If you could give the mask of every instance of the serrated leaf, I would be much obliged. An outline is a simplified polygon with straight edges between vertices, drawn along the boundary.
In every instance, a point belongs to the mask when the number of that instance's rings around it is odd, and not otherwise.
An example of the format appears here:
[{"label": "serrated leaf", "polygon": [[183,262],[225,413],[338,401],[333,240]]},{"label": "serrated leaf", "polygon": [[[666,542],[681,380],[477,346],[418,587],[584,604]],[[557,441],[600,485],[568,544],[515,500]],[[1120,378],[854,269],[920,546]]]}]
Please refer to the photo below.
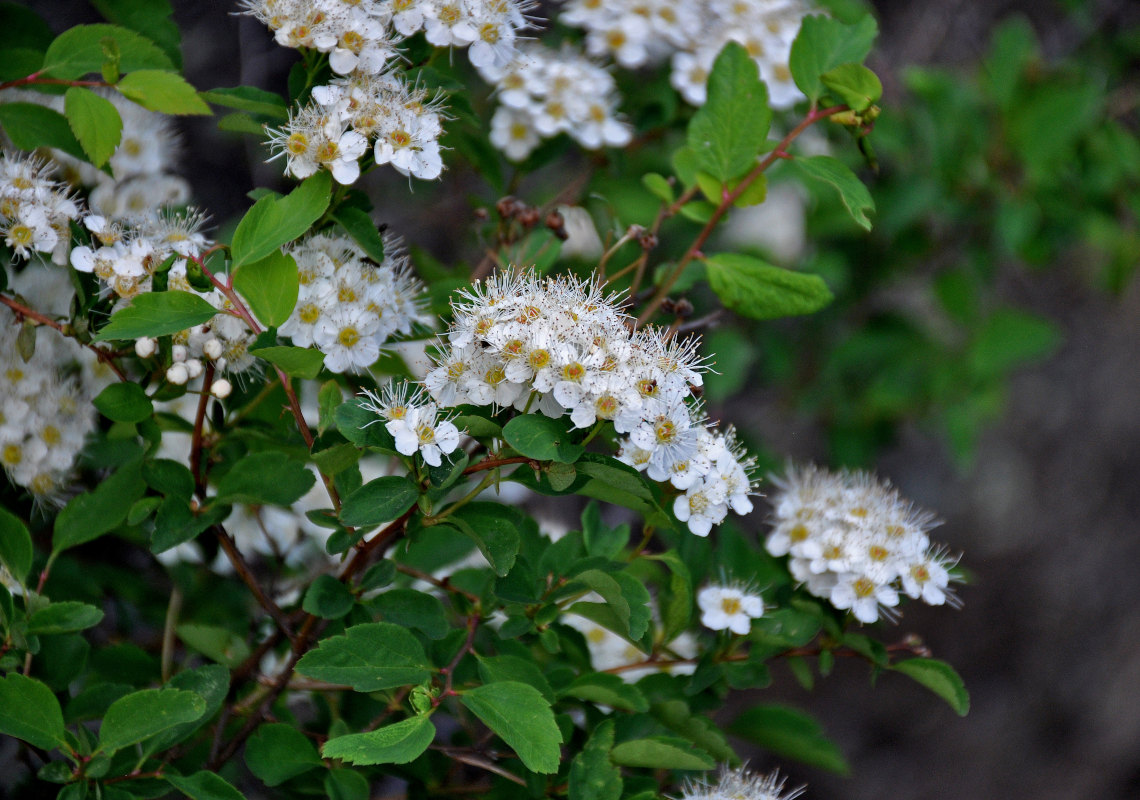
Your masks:
[{"label": "serrated leaf", "polygon": [[75,79],[92,72],[99,72],[106,58],[104,52],[104,40],[113,41],[119,52],[119,68],[121,72],[133,72],[137,70],[173,70],[175,66],[170,59],[156,44],[145,37],[125,28],[107,24],[92,24],[72,27],[56,37],[45,53],[42,70],[53,77],[70,80]]},{"label": "serrated leaf", "polygon": [[754,257],[740,254],[717,254],[705,258],[709,283],[727,308],[754,319],[772,319],[795,315],[814,313],[828,304],[833,296],[824,281],[817,275],[796,272],[770,265]]},{"label": "serrated leaf", "polygon": [[338,619],[348,614],[352,609],[355,603],[355,598],[348,588],[334,577],[326,574],[318,576],[308,588],[303,599],[302,608],[308,613],[327,619]]},{"label": "serrated leaf", "polygon": [[503,681],[515,681],[527,684],[537,689],[548,702],[553,704],[556,699],[554,692],[539,666],[533,661],[513,655],[499,655],[501,656],[482,657],[478,658],[478,669],[480,677],[485,684]]},{"label": "serrated leaf", "polygon": [[820,80],[835,97],[855,111],[863,112],[882,97],[882,84],[876,74],[862,64],[846,63],[838,66],[821,75]]},{"label": "serrated leaf", "polygon": [[331,637],[323,641],[298,662],[297,671],[315,679],[352,686],[355,691],[368,692],[422,683],[430,677],[426,656],[421,645],[410,632],[397,625],[382,622],[358,625],[348,628],[343,635]]},{"label": "serrated leaf", "polygon": [[322,749],[322,757],[339,759],[355,765],[398,764],[408,763],[419,757],[433,741],[436,733],[435,726],[427,716],[418,716],[369,732],[335,737],[326,742]]},{"label": "serrated leaf", "polygon": [[207,322],[219,312],[201,296],[183,291],[169,290],[161,292],[146,292],[134,297],[129,306],[116,312],[94,338],[95,342],[114,339],[136,339],[142,337],[158,337],[173,334]]},{"label": "serrated leaf", "polygon": [[31,614],[28,620],[29,633],[40,635],[48,635],[70,633],[90,628],[100,623],[104,617],[104,612],[92,605],[75,601],[67,601],[48,605]]},{"label": "serrated leaf", "polygon": [[240,221],[234,233],[231,248],[234,270],[264,258],[284,244],[300,237],[327,210],[331,197],[331,175],[326,171],[321,171],[305,180],[286,197],[265,196],[258,200]]},{"label": "serrated leaf", "polygon": [[924,658],[913,658],[891,664],[890,668],[909,677],[946,701],[958,715],[964,716],[969,712],[970,700],[969,695],[961,678],[951,665],[941,660]]},{"label": "serrated leaf", "polygon": [[59,149],[80,160],[86,160],[87,156],[71,129],[65,116],[54,110],[35,103],[14,102],[0,104],[0,123],[8,137],[16,148],[30,151],[40,147],[51,147]]},{"label": "serrated leaf", "polygon": [[757,64],[740,44],[729,41],[718,55],[708,79],[707,100],[693,117],[688,127],[687,144],[695,155],[697,167],[723,183],[746,173],[755,165],[757,156],[766,140],[772,116],[768,103],[768,90],[760,79]]},{"label": "serrated leaf", "polygon": [[789,68],[795,83],[813,103],[825,92],[821,76],[838,66],[847,63],[860,63],[867,57],[878,31],[876,20],[868,14],[849,26],[836,19],[817,15],[807,16],[802,20],[800,30],[792,45],[789,57]]},{"label": "serrated leaf", "polygon": [[0,732],[25,741],[44,750],[51,750],[65,743],[64,721],[59,703],[52,691],[42,682],[14,673],[0,679]]},{"label": "serrated leaf", "polygon": [[541,461],[558,461],[564,463],[574,463],[583,452],[585,448],[573,442],[571,432],[571,423],[568,418],[556,419],[537,414],[527,414],[514,417],[503,428],[503,436],[509,445],[521,454],[530,458]]},{"label": "serrated leaf", "polygon": [[180,30],[172,18],[173,10],[168,0],[91,0],[92,4],[108,21],[135,31],[155,42],[180,69],[182,63]]},{"label": "serrated leaf", "polygon": [[354,527],[367,527],[396,519],[413,506],[419,495],[418,487],[405,476],[385,476],[368,482],[344,498],[340,518],[343,524]]},{"label": "serrated leaf", "polygon": [[108,709],[99,732],[99,752],[112,753],[175,726],[194,721],[201,717],[206,709],[206,701],[194,692],[174,689],[145,689],[117,699]]},{"label": "serrated leaf", "polygon": [[245,263],[234,274],[234,287],[245,299],[260,322],[266,326],[280,326],[289,318],[297,302],[299,294],[299,275],[296,263],[292,256],[274,250],[257,261]]},{"label": "serrated leaf", "polygon": [[373,599],[370,605],[383,621],[421,631],[430,639],[437,640],[445,638],[451,630],[444,607],[439,599],[429,594],[412,589],[397,589],[387,591]]},{"label": "serrated leaf", "polygon": [[268,451],[246,455],[232,467],[219,482],[216,502],[235,502],[289,506],[307,493],[315,483],[316,477],[303,463],[289,458],[279,452]]},{"label": "serrated leaf", "polygon": [[534,772],[552,774],[558,771],[561,752],[562,737],[550,705],[533,686],[513,681],[503,681],[481,686],[461,693],[459,701],[473,713],[514,750],[527,768]]},{"label": "serrated leaf", "polygon": [[273,787],[314,768],[323,766],[315,747],[303,733],[291,725],[279,723],[263,724],[246,744],[244,756],[247,765],[252,773],[268,786]]},{"label": "serrated leaf", "polygon": [[649,768],[699,770],[713,769],[716,765],[712,757],[695,747],[687,740],[671,737],[651,737],[619,743],[612,748],[611,757],[613,763],[623,766]]},{"label": "serrated leaf", "polygon": [[140,385],[130,382],[120,382],[109,385],[94,398],[93,404],[104,416],[116,422],[137,423],[149,418],[153,413],[153,404]]},{"label": "serrated leaf", "polygon": [[192,800],[244,800],[242,793],[215,772],[201,771],[189,776],[164,775],[163,779],[181,793]]},{"label": "serrated leaf", "polygon": [[473,540],[496,574],[501,577],[507,574],[513,566],[520,546],[517,520],[513,516],[509,507],[494,503],[470,503],[445,520],[445,524],[451,525]]},{"label": "serrated leaf", "polygon": [[384,243],[383,238],[375,224],[367,213],[360,209],[350,206],[342,206],[332,215],[333,219],[343,227],[372,260],[379,264],[384,262]]},{"label": "serrated leaf", "polygon": [[96,167],[102,167],[120,144],[123,124],[119,112],[110,101],[83,87],[70,87],[65,94],[65,112],[69,126],[85,152],[90,163]]},{"label": "serrated leaf", "polygon": [[164,688],[191,691],[203,698],[206,703],[206,710],[198,719],[175,726],[146,741],[144,747],[146,751],[152,753],[164,751],[175,744],[186,739],[208,722],[222,707],[229,689],[229,671],[221,664],[212,664],[180,672],[168,681]]},{"label": "serrated leaf", "polygon": [[649,708],[649,704],[640,690],[635,686],[626,682],[616,674],[600,673],[588,673],[577,678],[567,686],[559,690],[559,697],[572,697],[594,703],[635,712],[646,712]]},{"label": "serrated leaf", "polygon": [[239,86],[235,87],[221,87],[199,92],[199,96],[209,103],[248,112],[283,121],[288,120],[288,109],[284,100],[280,95],[250,86]]},{"label": "serrated leaf", "polygon": [[134,71],[122,77],[114,87],[124,96],[150,110],[171,115],[212,115],[209,107],[198,95],[194,87],[179,74],[171,71],[146,69]]},{"label": "serrated leaf", "polygon": [[777,705],[754,706],[736,718],[727,728],[727,732],[755,743],[777,755],[841,774],[848,774],[849,767],[841,752],[824,734],[822,729],[813,718],[792,708]]},{"label": "serrated leaf", "polygon": [[610,761],[610,754],[614,741],[614,720],[606,720],[594,729],[582,750],[573,760],[569,775],[569,800],[618,800],[622,794],[623,784],[620,770]]},{"label": "serrated leaf", "polygon": [[117,528],[125,519],[131,505],[144,494],[146,486],[140,475],[138,462],[132,462],[125,465],[91,491],[74,497],[56,518],[52,539],[53,553],[88,542]]},{"label": "serrated leaf", "polygon": [[851,169],[833,157],[827,156],[814,156],[810,157],[797,157],[793,163],[807,176],[832,186],[839,195],[841,201],[854,221],[863,228],[870,231],[872,224],[867,214],[875,211],[875,204],[867,188]]},{"label": "serrated leaf", "polygon": [[30,534],[24,522],[4,508],[0,508],[0,563],[21,583],[25,581],[32,566],[34,552]]}]

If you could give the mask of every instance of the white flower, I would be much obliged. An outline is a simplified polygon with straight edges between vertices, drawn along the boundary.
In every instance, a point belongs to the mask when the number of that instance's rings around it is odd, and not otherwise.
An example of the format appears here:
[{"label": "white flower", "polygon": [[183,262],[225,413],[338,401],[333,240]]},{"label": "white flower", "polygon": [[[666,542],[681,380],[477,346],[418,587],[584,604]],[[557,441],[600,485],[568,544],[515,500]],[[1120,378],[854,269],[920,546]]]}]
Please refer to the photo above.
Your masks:
[{"label": "white flower", "polygon": [[408,408],[404,416],[387,422],[385,427],[395,440],[396,448],[400,453],[410,456],[419,451],[425,463],[431,466],[441,466],[441,454],[449,454],[457,448],[459,443],[459,432],[455,425],[448,420],[438,421],[436,407],[432,402],[421,406]]},{"label": "white flower", "polygon": [[379,356],[379,345],[374,336],[379,327],[379,320],[359,305],[335,306],[328,314],[323,316],[316,327],[314,337],[317,347],[326,355],[325,365],[331,372],[361,371],[372,365]]},{"label": "white flower", "polygon": [[716,784],[710,784],[704,779],[689,782],[685,784],[683,793],[678,800],[793,800],[802,794],[803,787],[796,788],[785,793],[784,788],[786,781],[775,772],[767,776],[750,773],[743,766],[735,769],[723,768]]},{"label": "white flower", "polygon": [[739,635],[749,634],[752,620],[761,617],[764,612],[763,600],[759,595],[747,592],[736,586],[711,585],[706,587],[699,592],[697,597],[698,605],[701,611],[701,623],[712,630],[729,630]]}]

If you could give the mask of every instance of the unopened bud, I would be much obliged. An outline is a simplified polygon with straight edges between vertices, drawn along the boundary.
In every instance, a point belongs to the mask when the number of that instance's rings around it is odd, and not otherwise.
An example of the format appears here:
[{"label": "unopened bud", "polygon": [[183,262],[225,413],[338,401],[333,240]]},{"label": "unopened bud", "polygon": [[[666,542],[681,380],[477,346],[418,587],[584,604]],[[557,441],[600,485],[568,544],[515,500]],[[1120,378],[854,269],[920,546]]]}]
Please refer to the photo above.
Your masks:
[{"label": "unopened bud", "polygon": [[568,238],[568,234],[565,228],[565,220],[563,216],[559,211],[555,210],[550,212],[547,216],[545,222],[545,226],[551,230],[560,240],[564,241]]},{"label": "unopened bud", "polygon": [[224,351],[224,347],[218,338],[211,338],[204,343],[203,348],[204,355],[211,360],[215,360],[221,357]]},{"label": "unopened bud", "polygon": [[232,384],[227,380],[222,378],[214,381],[211,387],[211,394],[220,399],[224,399],[229,396],[232,391]]},{"label": "unopened bud", "polygon": [[137,356],[141,358],[147,358],[153,355],[157,350],[158,344],[156,339],[148,337],[143,337],[136,340],[135,345],[135,351]]},{"label": "unopened bud", "polygon": [[185,362],[188,375],[191,379],[196,378],[202,374],[203,368],[201,361],[197,359],[190,359]]},{"label": "unopened bud", "polygon": [[174,362],[182,362],[186,360],[188,355],[188,351],[185,345],[172,345],[172,358]]},{"label": "unopened bud", "polygon": [[172,384],[177,385],[185,385],[189,379],[189,373],[185,364],[181,363],[175,363],[167,370],[166,375],[167,380]]},{"label": "unopened bud", "polygon": [[527,228],[532,228],[539,222],[539,210],[533,207],[524,206],[517,216],[520,223]]}]

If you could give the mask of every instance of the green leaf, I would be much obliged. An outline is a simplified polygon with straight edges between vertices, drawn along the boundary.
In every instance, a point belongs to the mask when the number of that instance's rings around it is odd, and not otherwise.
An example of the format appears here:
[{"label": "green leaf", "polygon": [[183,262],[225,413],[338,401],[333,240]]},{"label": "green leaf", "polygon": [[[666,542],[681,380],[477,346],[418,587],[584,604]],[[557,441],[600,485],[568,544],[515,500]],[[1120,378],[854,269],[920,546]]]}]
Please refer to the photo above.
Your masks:
[{"label": "green leaf", "polygon": [[225,628],[194,623],[184,623],[176,627],[177,635],[189,648],[198,652],[226,667],[235,668],[250,655],[250,647],[241,636]]},{"label": "green leaf", "polygon": [[619,743],[612,748],[611,757],[613,763],[623,766],[650,768],[700,770],[712,769],[717,765],[709,755],[698,749],[686,740],[672,737],[651,737]]},{"label": "green leaf", "polygon": [[58,701],[50,689],[41,682],[13,672],[0,680],[0,732],[25,741],[44,750],[51,750],[65,743],[65,732],[62,711]]},{"label": "green leaf", "polygon": [[355,691],[368,692],[423,683],[430,677],[426,655],[418,640],[407,630],[397,625],[382,622],[358,625],[348,628],[343,635],[331,637],[321,642],[318,647],[305,655],[297,664],[297,672],[315,679],[334,683],[351,685]]},{"label": "green leaf", "polygon": [[573,760],[569,775],[569,800],[620,800],[623,788],[623,783],[620,770],[610,761],[610,754],[614,741],[614,720],[606,720],[594,729],[582,750]]},{"label": "green leaf", "polygon": [[822,156],[798,157],[792,162],[807,176],[832,186],[838,193],[843,204],[854,221],[868,232],[873,225],[867,215],[875,210],[874,202],[868,190],[851,169],[833,157]]},{"label": "green leaf", "polygon": [[156,555],[193,539],[212,526],[225,520],[233,509],[228,504],[213,504],[195,511],[191,509],[187,498],[172,495],[166,497],[159,507],[155,520],[155,526],[150,545],[151,551]]},{"label": "green leaf", "polygon": [[279,723],[263,724],[246,744],[244,756],[247,765],[252,773],[268,786],[274,787],[293,777],[323,765],[314,745],[303,733],[292,725]]},{"label": "green leaf", "polygon": [[284,346],[271,346],[250,349],[250,354],[263,359],[280,368],[288,375],[304,379],[315,379],[319,374],[323,366],[324,356],[319,350],[298,347]]},{"label": "green leaf", "polygon": [[71,633],[92,627],[100,623],[104,617],[104,612],[92,605],[75,601],[67,601],[48,605],[31,614],[28,620],[29,633],[40,635]]},{"label": "green leaf", "polygon": [[8,137],[16,148],[29,151],[41,147],[52,147],[57,148],[81,160],[85,160],[87,156],[71,129],[66,118],[58,112],[41,105],[33,103],[16,102],[14,103],[0,103],[0,123]]},{"label": "green leaf", "polygon": [[[606,573],[596,569],[590,569],[576,575],[574,579],[601,595],[605,603],[580,602],[569,608],[571,612],[581,614],[635,642],[644,636],[651,618],[650,597],[643,583],[627,573]],[[613,615],[597,613],[603,609],[609,611]]]},{"label": "green leaf", "polygon": [[867,57],[878,31],[877,24],[873,17],[866,15],[850,26],[832,18],[821,16],[807,16],[802,20],[800,30],[793,43],[789,57],[789,67],[796,84],[813,103],[824,93],[824,85],[820,77],[843,63],[860,63]]},{"label": "green leaf", "polygon": [[110,101],[83,87],[70,87],[65,94],[65,112],[69,126],[82,147],[92,165],[102,167],[108,160],[120,143],[122,131],[122,122],[119,112]]},{"label": "green leaf", "polygon": [[460,702],[472,712],[513,749],[527,768],[534,772],[552,774],[558,771],[561,754],[560,744],[562,737],[550,705],[537,689],[527,684],[511,681],[502,681],[478,687],[460,694]]},{"label": "green leaf", "polygon": [[122,95],[150,110],[171,115],[212,115],[210,108],[198,95],[194,87],[176,72],[160,70],[138,70],[124,76],[115,86]]},{"label": "green leaf", "polygon": [[92,72],[99,72],[106,59],[104,51],[104,42],[109,39],[119,50],[119,69],[123,72],[152,69],[171,70],[175,68],[169,57],[152,41],[128,29],[108,24],[78,25],[60,34],[49,46],[44,57],[43,71],[54,77],[67,80],[76,79]]},{"label": "green leaf", "polygon": [[169,57],[177,68],[182,63],[180,30],[172,18],[173,10],[168,0],[91,0],[92,4],[109,22],[134,30],[155,42]]},{"label": "green leaf", "polygon": [[131,505],[144,494],[146,486],[140,475],[138,462],[132,462],[125,465],[91,491],[74,497],[56,518],[52,541],[53,553],[88,542],[117,528],[125,519]]},{"label": "green leaf", "polygon": [[352,398],[338,406],[333,415],[337,430],[349,441],[360,447],[378,447],[392,454],[396,454],[393,436],[386,431],[384,419],[374,412],[364,408],[356,398]]},{"label": "green leaf", "polygon": [[434,740],[436,728],[427,716],[417,716],[373,731],[336,737],[327,741],[322,749],[323,758],[334,758],[356,765],[397,764],[409,763],[419,757]]},{"label": "green leaf", "polygon": [[853,63],[845,63],[821,75],[821,82],[843,103],[858,112],[864,111],[881,98],[883,85],[877,75],[865,66]]},{"label": "green leaf", "polygon": [[648,173],[642,176],[642,183],[651,193],[664,202],[671,205],[675,199],[675,193],[673,188],[665,177],[656,173]]},{"label": "green leaf", "polygon": [[288,458],[279,452],[267,451],[247,455],[235,464],[219,482],[217,502],[237,502],[255,504],[270,504],[288,507],[307,493],[315,483],[316,477],[302,462]]},{"label": "green leaf", "polygon": [[404,476],[385,476],[368,482],[344,498],[340,518],[343,524],[354,527],[368,527],[396,519],[414,505],[419,495],[419,490],[413,482]]},{"label": "green leaf", "polygon": [[178,725],[195,721],[203,715],[206,709],[206,701],[194,692],[175,689],[146,689],[125,696],[115,701],[108,709],[100,729],[99,740],[99,751],[111,753]]},{"label": "green leaf", "polygon": [[1014,309],[999,309],[989,316],[977,332],[969,348],[969,364],[975,375],[985,378],[999,377],[1014,367],[1046,357],[1051,354],[1060,343],[1062,336],[1057,326],[1047,319]]},{"label": "green leaf", "polygon": [[234,272],[234,288],[243,296],[258,319],[266,326],[280,326],[288,319],[297,302],[299,294],[299,275],[296,263],[292,256],[275,249],[259,260],[246,263]]},{"label": "green leaf", "polygon": [[361,209],[350,206],[341,206],[331,217],[346,230],[372,260],[379,264],[384,261],[384,242],[382,236],[369,215]]},{"label": "green leaf", "polygon": [[106,341],[112,339],[136,339],[142,337],[158,337],[173,334],[207,322],[217,314],[218,310],[200,296],[189,292],[174,290],[142,293],[134,297],[129,306],[113,314],[110,320],[94,337],[95,341]]},{"label": "green leaf", "polygon": [[513,517],[510,508],[497,503],[476,502],[468,504],[445,520],[445,524],[453,526],[473,541],[490,564],[496,575],[501,577],[507,574],[513,566],[520,547],[519,520]]},{"label": "green leaf", "polygon": [[194,481],[193,476],[189,469],[179,461],[168,459],[153,459],[142,462],[142,476],[149,487],[164,495],[172,495],[188,501],[193,493],[194,489]]},{"label": "green leaf", "polygon": [[24,522],[0,506],[0,562],[20,584],[25,581],[32,566],[34,552],[30,534]]},{"label": "green leaf", "polygon": [[233,267],[237,269],[244,265],[263,259],[284,244],[300,237],[327,209],[331,196],[331,175],[326,171],[321,171],[305,180],[287,196],[281,198],[270,195],[260,198],[240,221],[233,235],[232,246]]},{"label": "green leaf", "polygon": [[200,92],[198,96],[210,103],[284,121],[288,120],[288,109],[284,100],[280,95],[250,86],[222,87]]},{"label": "green leaf", "polygon": [[208,771],[200,771],[190,776],[179,776],[167,774],[163,775],[163,779],[181,793],[192,800],[245,800],[241,792],[216,773]]},{"label": "green leaf", "polygon": [[831,741],[827,739],[818,723],[811,717],[794,709],[777,705],[765,705],[751,707],[735,719],[727,728],[727,732],[755,743],[777,755],[840,774],[847,774],[850,769],[842,754]]},{"label": "green leaf", "polygon": [[667,592],[659,599],[663,628],[663,641],[667,643],[671,641],[688,628],[692,616],[693,606],[693,593],[691,573],[688,567],[675,551],[671,550],[662,554],[649,557],[665,564],[670,569],[670,580]]},{"label": "green leaf", "polygon": [[324,781],[324,792],[329,800],[368,800],[370,791],[369,781],[360,772],[349,769],[333,769],[328,772]]},{"label": "green leaf", "polygon": [[104,416],[116,422],[139,423],[153,415],[153,404],[141,386],[132,382],[120,382],[109,385],[93,399],[94,405]]},{"label": "green leaf", "polygon": [[309,587],[305,594],[302,605],[303,609],[307,612],[325,619],[338,619],[348,614],[352,609],[355,603],[355,598],[345,585],[331,575],[324,574],[317,577]]},{"label": "green leaf", "polygon": [[564,463],[574,463],[584,451],[584,447],[573,442],[570,430],[571,423],[568,417],[556,419],[537,414],[526,414],[514,417],[503,428],[503,437],[510,446],[523,455],[539,461],[558,461]]},{"label": "green leaf", "polygon": [[500,655],[501,656],[483,657],[478,658],[478,669],[480,677],[485,684],[504,681],[515,681],[527,684],[537,689],[552,706],[556,699],[554,692],[539,666],[535,662],[518,656]]},{"label": "green leaf", "polygon": [[754,319],[772,319],[795,315],[814,313],[828,304],[834,297],[819,275],[801,273],[773,266],[751,256],[729,253],[709,256],[705,259],[709,283],[727,308]]},{"label": "green leaf", "polygon": [[429,594],[411,589],[391,589],[378,596],[369,605],[380,617],[383,621],[407,628],[413,628],[421,631],[430,639],[437,640],[445,638],[451,630],[444,607],[439,599]]},{"label": "green leaf", "polygon": [[708,79],[707,101],[694,115],[689,125],[687,143],[695,155],[698,168],[722,182],[726,182],[747,172],[756,164],[756,158],[766,140],[772,116],[768,103],[768,91],[759,77],[757,64],[740,44],[729,41],[718,55]]},{"label": "green leaf", "polygon": [[360,450],[350,443],[346,442],[312,453],[314,461],[324,475],[336,475],[358,463],[361,455]]},{"label": "green leaf", "polygon": [[652,714],[655,719],[675,733],[687,739],[711,755],[716,761],[735,765],[740,763],[740,759],[727,741],[724,734],[712,720],[700,713],[694,713],[688,704],[681,700],[669,700],[659,703],[655,703],[652,709]]},{"label": "green leaf", "polygon": [[175,744],[186,739],[208,722],[222,707],[229,689],[229,672],[223,665],[211,664],[178,673],[166,684],[165,688],[191,691],[203,698],[206,703],[206,710],[198,719],[173,727],[148,740],[145,744],[145,752],[154,753],[164,751]]},{"label": "green leaf", "polygon": [[599,672],[585,674],[577,678],[567,686],[559,690],[559,697],[572,697],[582,700],[634,712],[648,712],[649,705],[641,691],[635,686],[624,681],[617,675]]},{"label": "green leaf", "polygon": [[891,664],[890,669],[908,676],[946,701],[958,715],[964,716],[969,712],[970,700],[969,695],[961,678],[951,665],[941,660],[922,658],[913,658]]}]

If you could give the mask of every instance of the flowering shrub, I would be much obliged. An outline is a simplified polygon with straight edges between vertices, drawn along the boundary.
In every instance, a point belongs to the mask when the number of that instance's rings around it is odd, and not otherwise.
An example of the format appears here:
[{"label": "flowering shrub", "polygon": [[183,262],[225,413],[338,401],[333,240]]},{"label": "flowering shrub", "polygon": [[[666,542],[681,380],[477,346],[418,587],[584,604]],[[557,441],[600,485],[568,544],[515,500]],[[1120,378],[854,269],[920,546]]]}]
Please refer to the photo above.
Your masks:
[{"label": "flowering shrub", "polygon": [[[927,537],[935,519],[868,475],[791,466],[774,476],[766,547],[731,524],[758,524],[759,464],[732,424],[710,421],[702,396],[706,378],[735,367],[703,344],[698,332],[726,309],[759,322],[820,311],[833,299],[823,278],[726,248],[720,223],[767,200],[769,172],[788,171],[831,192],[857,227],[869,230],[875,202],[853,169],[879,114],[880,81],[864,64],[877,31],[873,18],[784,0],[631,3],[565,2],[548,21],[520,0],[243,0],[234,10],[259,20],[280,45],[299,51],[284,95],[247,85],[199,92],[180,75],[180,42],[166,0],[95,3],[109,21],[54,34],[33,12],[4,5],[12,30],[0,42],[0,221],[6,265],[0,298],[0,461],[8,478],[0,518],[0,733],[20,739],[20,765],[4,788],[33,795],[60,783],[60,796],[233,798],[264,793],[360,798],[401,782],[414,795],[476,791],[492,796],[793,798],[780,777],[746,772],[727,732],[788,758],[843,771],[844,758],[803,713],[763,704],[725,718],[728,693],[768,686],[771,670],[787,668],[807,686],[841,653],[919,681],[964,715],[969,698],[955,671],[912,638],[886,646],[867,625],[899,616],[909,601],[955,605],[956,559]],[[485,255],[450,268],[417,257],[372,217],[366,173],[391,168],[408,178],[408,193],[465,162],[484,173],[489,192],[505,183],[498,150],[515,168],[512,187],[560,159],[590,166],[576,185],[480,200],[476,221]],[[211,114],[210,105],[231,109],[221,127],[255,137],[288,191],[261,188],[229,234],[211,233],[177,167],[176,115]],[[834,156],[802,143],[822,123],[854,135]],[[593,180],[639,194],[586,209]],[[622,97],[623,84],[655,80],[650,99]]]}]

